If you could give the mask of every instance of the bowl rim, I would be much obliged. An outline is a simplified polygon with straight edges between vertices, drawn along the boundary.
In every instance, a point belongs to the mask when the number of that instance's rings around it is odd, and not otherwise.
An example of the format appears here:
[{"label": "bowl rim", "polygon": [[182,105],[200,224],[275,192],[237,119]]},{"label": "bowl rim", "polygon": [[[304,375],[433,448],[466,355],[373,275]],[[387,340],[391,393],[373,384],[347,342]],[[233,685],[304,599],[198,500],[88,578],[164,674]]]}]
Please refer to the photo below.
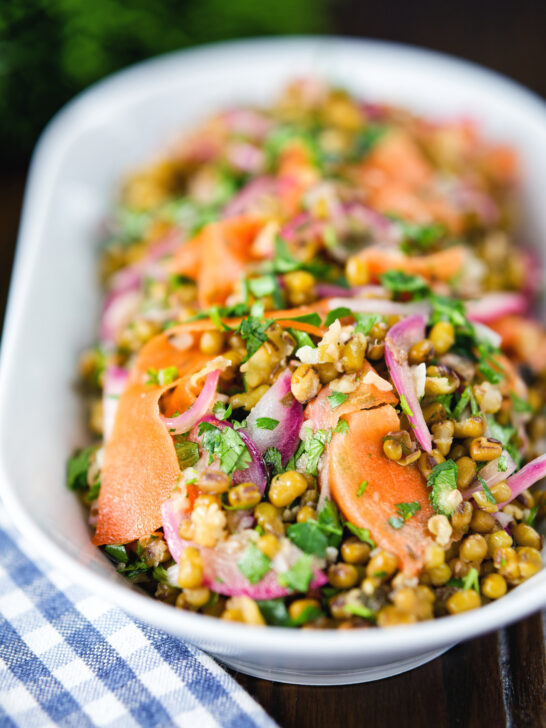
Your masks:
[{"label": "bowl rim", "polygon": [[[474,611],[450,617],[448,621],[437,619],[415,624],[408,628],[309,631],[284,628],[265,629],[232,623],[176,609],[93,571],[62,549],[35,521],[18,498],[16,484],[10,477],[3,448],[0,454],[0,472],[2,480],[2,498],[13,521],[29,537],[20,545],[27,551],[30,544],[49,561],[87,589],[138,618],[191,641],[217,645],[221,649],[255,647],[257,642],[271,654],[297,654],[303,651],[325,655],[342,653],[354,656],[366,650],[386,654],[399,654],[400,650],[418,652],[485,633],[527,616],[546,604],[546,571],[541,572],[526,583],[524,590],[506,601],[502,599]],[[40,200],[39,193],[51,165],[56,166],[54,158],[60,159],[71,140],[71,126],[78,117],[105,98],[115,96],[136,77],[167,73],[171,68],[206,62],[220,56],[224,66],[251,51],[282,48],[286,52],[315,48],[317,44],[343,48],[357,54],[361,50],[372,51],[380,59],[383,54],[395,55],[404,63],[433,63],[459,75],[468,75],[492,85],[496,93],[522,105],[544,125],[546,143],[546,104],[538,95],[503,75],[474,63],[431,50],[385,41],[327,36],[293,36],[228,41],[170,53],[140,62],[102,80],[76,96],[55,115],[42,133],[32,157],[24,199],[2,343],[0,374],[0,412],[6,412],[3,406],[7,385],[6,365],[17,342],[18,320],[27,289],[23,268],[25,261],[40,248],[39,222],[47,213],[47,198]],[[6,417],[3,413],[0,429],[6,428]],[[120,92],[118,104],[127,104]]]}]

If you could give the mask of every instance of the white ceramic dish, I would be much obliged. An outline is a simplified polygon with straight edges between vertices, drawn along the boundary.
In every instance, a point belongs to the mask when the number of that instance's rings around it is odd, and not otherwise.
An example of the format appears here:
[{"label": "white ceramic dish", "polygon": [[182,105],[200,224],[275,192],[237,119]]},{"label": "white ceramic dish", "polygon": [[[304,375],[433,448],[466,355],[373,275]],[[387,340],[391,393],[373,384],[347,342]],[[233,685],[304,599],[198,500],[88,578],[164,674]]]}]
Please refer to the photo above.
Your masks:
[{"label": "white ceramic dish", "polygon": [[482,68],[441,55],[386,43],[328,38],[305,38],[230,43],[166,56],[131,68],[93,87],[61,111],[47,128],[34,155],[24,207],[3,346],[0,385],[1,492],[12,517],[25,536],[27,547],[36,560],[49,559],[96,593],[140,618],[192,642],[240,671],[275,680],[307,684],[340,684],[372,680],[402,672],[432,659],[452,645],[521,618],[546,605],[546,570],[496,603],[470,613],[404,628],[342,632],[314,632],[251,628],[176,610],[142,595],[114,572],[109,562],[89,542],[89,533],[77,500],[64,487],[65,460],[74,447],[87,441],[79,400],[73,388],[78,352],[94,338],[99,297],[95,277],[97,224],[106,211],[120,175],[158,150],[168,139],[209,112],[239,102],[265,102],[293,76],[312,73],[326,76],[369,98],[395,102],[435,116],[466,115],[480,120],[488,135],[510,141],[519,149],[525,166],[524,201],[534,240],[546,242],[546,208],[543,204],[543,176],[546,169],[546,107],[527,90]]}]

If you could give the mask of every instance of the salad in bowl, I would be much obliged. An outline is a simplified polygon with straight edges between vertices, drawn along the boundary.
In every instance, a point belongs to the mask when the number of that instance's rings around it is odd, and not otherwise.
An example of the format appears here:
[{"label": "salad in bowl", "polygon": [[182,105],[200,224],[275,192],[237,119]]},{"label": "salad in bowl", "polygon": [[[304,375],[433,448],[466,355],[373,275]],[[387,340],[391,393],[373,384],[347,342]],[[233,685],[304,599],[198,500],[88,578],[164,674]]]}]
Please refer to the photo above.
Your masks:
[{"label": "salad in bowl", "polygon": [[160,160],[128,177],[104,230],[100,268],[106,290],[97,344],[82,353],[80,368],[96,443],[75,453],[68,463],[68,484],[88,506],[94,544],[102,548],[121,573],[157,599],[179,608],[230,621],[307,629],[371,628],[414,623],[481,608],[539,572],[543,539],[536,527],[546,511],[545,493],[533,487],[546,475],[546,334],[532,312],[540,281],[538,263],[519,235],[518,161],[512,148],[488,142],[470,119],[431,120],[384,104],[367,102],[312,78],[294,81],[269,108],[233,108],[218,113],[173,145]]}]

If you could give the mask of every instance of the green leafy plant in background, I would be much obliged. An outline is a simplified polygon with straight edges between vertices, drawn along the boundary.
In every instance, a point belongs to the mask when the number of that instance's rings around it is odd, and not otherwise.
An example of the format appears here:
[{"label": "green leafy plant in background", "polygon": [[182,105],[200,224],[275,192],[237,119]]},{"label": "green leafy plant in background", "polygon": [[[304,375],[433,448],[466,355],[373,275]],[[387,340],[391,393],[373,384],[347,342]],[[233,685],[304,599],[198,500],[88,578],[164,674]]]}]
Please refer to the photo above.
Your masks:
[{"label": "green leafy plant in background", "polygon": [[5,163],[24,164],[40,130],[57,109],[77,92],[106,75],[127,65],[151,56],[211,41],[247,36],[321,32],[327,28],[327,0],[185,0],[46,0],[10,0],[0,4],[0,153]]}]

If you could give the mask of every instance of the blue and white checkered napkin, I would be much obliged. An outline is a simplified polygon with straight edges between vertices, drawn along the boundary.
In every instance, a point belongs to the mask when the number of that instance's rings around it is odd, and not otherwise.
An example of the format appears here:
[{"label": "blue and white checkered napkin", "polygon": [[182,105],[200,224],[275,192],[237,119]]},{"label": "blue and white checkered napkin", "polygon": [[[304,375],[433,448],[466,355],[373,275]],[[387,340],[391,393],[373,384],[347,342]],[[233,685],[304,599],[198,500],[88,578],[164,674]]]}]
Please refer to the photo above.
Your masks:
[{"label": "blue and white checkered napkin", "polygon": [[32,560],[19,549],[13,529],[0,503],[0,727],[16,726],[24,728],[109,726],[117,728],[179,726],[186,728],[275,728],[275,724],[241,687],[210,658],[188,644],[137,621],[77,586],[64,574]]}]

